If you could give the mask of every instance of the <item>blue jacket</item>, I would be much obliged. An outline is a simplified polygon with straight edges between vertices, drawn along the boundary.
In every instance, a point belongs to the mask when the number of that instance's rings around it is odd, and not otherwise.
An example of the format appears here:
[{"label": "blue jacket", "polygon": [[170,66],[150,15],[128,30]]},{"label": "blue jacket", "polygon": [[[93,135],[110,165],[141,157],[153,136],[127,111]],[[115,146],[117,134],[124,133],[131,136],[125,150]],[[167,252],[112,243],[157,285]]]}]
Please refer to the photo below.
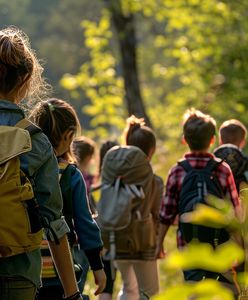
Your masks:
[{"label": "blue jacket", "polygon": [[[88,198],[86,189],[86,185],[82,174],[78,168],[74,167],[71,177],[71,183],[73,207],[73,219],[74,223],[75,231],[77,235],[79,244],[81,249],[83,249],[89,261],[92,270],[98,270],[103,267],[101,262],[100,255],[103,245],[101,238],[100,230],[96,222],[93,218],[90,210]],[[65,170],[60,169],[60,174]]]}]

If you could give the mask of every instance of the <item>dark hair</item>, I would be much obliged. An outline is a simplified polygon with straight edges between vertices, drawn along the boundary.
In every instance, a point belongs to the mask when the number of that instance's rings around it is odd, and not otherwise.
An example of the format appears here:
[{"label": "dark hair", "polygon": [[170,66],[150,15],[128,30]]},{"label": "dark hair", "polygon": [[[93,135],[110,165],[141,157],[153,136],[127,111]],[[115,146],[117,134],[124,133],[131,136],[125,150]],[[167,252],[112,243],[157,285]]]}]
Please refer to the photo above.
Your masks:
[{"label": "dark hair", "polygon": [[35,97],[37,98],[46,93],[47,86],[42,78],[43,69],[35,55],[34,50],[31,49],[27,35],[23,32],[15,27],[7,27],[7,28],[0,30],[0,92],[4,97],[17,96],[21,88],[24,87],[24,83],[30,83],[25,88],[26,97]]},{"label": "dark hair", "polygon": [[73,141],[71,145],[71,149],[73,154],[76,159],[77,163],[83,162],[88,156],[92,156],[94,154],[95,150],[95,145],[94,141],[84,136],[79,136],[81,137],[76,137]]},{"label": "dark hair", "polygon": [[247,130],[244,124],[241,122],[235,119],[224,121],[220,127],[219,131],[221,142],[225,144],[228,143],[230,143],[239,146],[241,142],[245,139],[246,139],[247,134]]},{"label": "dark hair", "polygon": [[149,155],[151,150],[156,148],[156,138],[154,133],[152,129],[146,126],[143,118],[138,118],[133,115],[127,119],[127,125],[125,129],[124,130],[124,134],[125,144],[127,145],[131,145],[136,146],[142,150],[148,157]]},{"label": "dark hair", "polygon": [[120,144],[116,141],[112,141],[108,140],[110,141],[106,141],[103,143],[102,144],[100,148],[100,155],[99,160],[100,158],[99,165],[99,174],[101,173],[102,163],[103,165],[103,160],[105,155],[108,151],[109,150],[113,147],[118,145]]},{"label": "dark hair", "polygon": [[61,140],[63,133],[67,130],[72,130],[75,134],[80,127],[80,124],[76,113],[73,107],[68,103],[62,100],[54,98],[53,98],[43,101],[37,105],[34,109],[33,113],[31,115],[31,119],[33,119],[36,124],[40,127],[47,136],[51,143],[54,149],[58,146]]},{"label": "dark hair", "polygon": [[183,131],[184,137],[190,149],[193,150],[199,151],[207,149],[210,145],[212,139],[215,134],[216,130],[216,123],[214,119],[210,116],[205,114],[198,110],[192,108],[186,111],[184,116],[184,120]]}]

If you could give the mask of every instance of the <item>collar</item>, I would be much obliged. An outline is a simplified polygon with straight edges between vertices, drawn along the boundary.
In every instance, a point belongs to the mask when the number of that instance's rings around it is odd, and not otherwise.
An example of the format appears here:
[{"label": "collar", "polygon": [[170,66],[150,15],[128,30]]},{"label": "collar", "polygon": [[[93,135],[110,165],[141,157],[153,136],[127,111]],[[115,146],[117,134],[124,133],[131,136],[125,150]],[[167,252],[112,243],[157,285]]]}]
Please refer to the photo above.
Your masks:
[{"label": "collar", "polygon": [[227,144],[223,144],[216,148],[216,150],[218,149],[231,148],[236,149],[240,151],[241,151],[241,149],[235,145],[234,144],[226,143]]},{"label": "collar", "polygon": [[184,155],[185,159],[209,159],[214,158],[213,154],[212,154],[209,152],[189,152]]},{"label": "collar", "polygon": [[7,100],[1,99],[0,100],[0,112],[2,109],[2,111],[6,110],[11,111],[18,113],[20,113],[23,117],[25,116],[24,112],[17,104]]}]

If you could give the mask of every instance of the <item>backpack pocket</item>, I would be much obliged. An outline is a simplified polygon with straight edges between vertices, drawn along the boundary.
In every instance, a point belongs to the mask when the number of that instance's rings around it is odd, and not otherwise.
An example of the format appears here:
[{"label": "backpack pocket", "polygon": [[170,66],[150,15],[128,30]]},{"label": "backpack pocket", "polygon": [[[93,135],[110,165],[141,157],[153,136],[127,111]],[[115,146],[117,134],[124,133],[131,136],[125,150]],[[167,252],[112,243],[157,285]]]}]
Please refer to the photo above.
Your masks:
[{"label": "backpack pocket", "polygon": [[133,220],[132,225],[132,239],[134,240],[139,252],[146,251],[151,249],[155,249],[156,245],[156,226],[151,213],[145,218],[137,218]]},{"label": "backpack pocket", "polygon": [[29,186],[20,186],[16,180],[12,180],[5,183],[1,185],[1,210],[0,215],[1,219],[0,234],[0,256],[10,256],[25,252],[31,251],[39,247],[41,241],[42,231],[36,227],[36,233],[32,233],[30,221],[25,201],[22,199],[33,197],[32,187],[31,189]]},{"label": "backpack pocket", "polygon": [[106,185],[102,188],[100,201],[98,203],[97,209],[99,214],[98,217],[98,224],[102,230],[115,231],[120,231],[126,229],[130,224],[132,215],[131,214],[132,204],[132,200],[134,196],[120,181],[120,179],[117,179],[114,184],[110,185]]},{"label": "backpack pocket", "polygon": [[[145,218],[134,218],[129,226],[122,230],[114,232],[114,241],[116,249],[116,253],[121,255],[126,253],[131,254],[155,249],[156,245],[156,227],[155,223],[151,214]],[[102,231],[102,237],[105,249],[110,249],[110,231]]]}]

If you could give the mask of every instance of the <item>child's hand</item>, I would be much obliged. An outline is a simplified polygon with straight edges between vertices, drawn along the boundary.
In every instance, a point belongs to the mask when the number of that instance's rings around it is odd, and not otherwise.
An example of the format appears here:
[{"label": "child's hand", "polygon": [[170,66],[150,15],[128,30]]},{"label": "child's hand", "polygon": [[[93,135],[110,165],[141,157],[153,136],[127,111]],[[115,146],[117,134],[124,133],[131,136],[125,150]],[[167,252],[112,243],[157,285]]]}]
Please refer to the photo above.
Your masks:
[{"label": "child's hand", "polygon": [[158,255],[158,259],[161,259],[165,258],[166,254],[166,253],[163,248],[162,248],[159,253]]},{"label": "child's hand", "polygon": [[98,285],[98,287],[94,294],[94,295],[98,295],[98,294],[102,293],[106,285],[106,277],[105,273],[103,269],[99,269],[101,270],[93,271],[95,282],[96,285]]},{"label": "child's hand", "polygon": [[155,259],[161,259],[165,258],[166,254],[165,250],[164,252],[163,244],[162,246],[158,245],[157,246],[155,252]]}]

